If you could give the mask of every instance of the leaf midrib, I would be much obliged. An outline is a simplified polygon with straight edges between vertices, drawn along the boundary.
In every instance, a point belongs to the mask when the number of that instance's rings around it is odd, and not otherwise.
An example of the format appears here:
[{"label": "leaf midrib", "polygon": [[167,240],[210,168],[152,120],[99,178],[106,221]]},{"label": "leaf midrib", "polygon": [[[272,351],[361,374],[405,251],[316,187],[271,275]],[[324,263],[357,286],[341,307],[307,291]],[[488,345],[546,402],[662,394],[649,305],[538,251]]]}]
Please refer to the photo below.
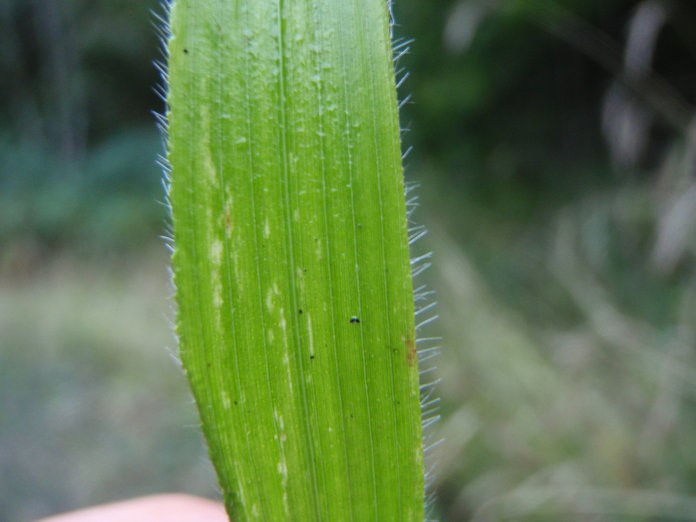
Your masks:
[{"label": "leaf midrib", "polygon": [[[278,85],[279,94],[278,115],[280,122],[280,130],[283,182],[283,191],[285,219],[285,239],[288,256],[288,264],[291,298],[293,311],[298,310],[298,304],[296,278],[296,262],[294,250],[295,240],[293,232],[289,165],[290,161],[288,150],[287,91],[286,87],[287,73],[285,59],[285,38],[286,32],[284,12],[285,8],[285,0],[277,0],[277,16],[276,25],[277,29],[279,78]],[[306,384],[303,378],[298,378],[303,411],[303,417],[307,438],[306,444],[309,455],[309,463],[315,512],[319,520],[321,518],[321,508],[317,476],[316,461],[312,436],[310,413],[307,396]],[[300,352],[301,348],[300,329],[299,321],[295,313],[291,313],[296,351]],[[296,359],[299,363],[300,377],[305,374],[304,361],[302,354],[298,352]],[[289,379],[292,383],[292,374]],[[298,241],[299,251],[301,247]]]}]

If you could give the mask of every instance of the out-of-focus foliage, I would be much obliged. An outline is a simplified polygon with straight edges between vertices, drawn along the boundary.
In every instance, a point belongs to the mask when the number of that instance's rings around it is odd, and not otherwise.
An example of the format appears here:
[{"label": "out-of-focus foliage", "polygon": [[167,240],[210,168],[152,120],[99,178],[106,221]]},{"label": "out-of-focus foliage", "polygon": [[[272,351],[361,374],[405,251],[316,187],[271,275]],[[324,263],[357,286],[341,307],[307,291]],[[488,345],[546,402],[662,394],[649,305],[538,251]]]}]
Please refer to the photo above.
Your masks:
[{"label": "out-of-focus foliage", "polygon": [[[612,80],[623,75],[625,36],[630,18],[638,3],[634,0],[538,0],[437,0],[429,2],[405,0],[395,3],[400,32],[415,39],[411,54],[401,62],[411,74],[406,86],[412,92],[414,103],[405,106],[404,123],[410,130],[409,139],[415,146],[414,155],[432,163],[482,198],[508,208],[518,200],[519,205],[537,205],[571,197],[617,181],[618,172],[610,167],[608,150],[600,131],[602,106]],[[696,9],[689,1],[658,3],[668,11],[669,21],[655,49],[655,69],[670,89],[650,91],[645,85],[656,82],[631,82],[639,99],[656,121],[652,133],[660,139],[641,150],[643,164],[654,164],[677,129],[664,106],[677,103],[682,96],[689,102],[694,102],[694,54],[696,38],[688,23],[696,18]],[[688,122],[689,114],[681,114],[680,124]],[[654,65],[644,58],[649,69]]]},{"label": "out-of-focus foliage", "polygon": [[157,39],[150,10],[158,7],[157,1],[112,0],[108,2],[91,2],[83,0],[8,0],[0,4],[0,100],[0,242],[31,244],[52,249],[76,245],[92,250],[141,244],[159,234],[165,214],[163,206],[157,204],[163,197],[155,159],[162,146],[150,113],[162,108],[154,89],[158,80],[152,62],[157,57]]},{"label": "out-of-focus foliage", "polygon": [[16,274],[4,273],[0,279],[0,362],[0,521],[15,522],[34,520],[50,514],[92,504],[165,491],[181,491],[211,495],[215,490],[215,474],[207,461],[194,407],[178,367],[173,363],[164,346],[172,346],[173,338],[162,311],[168,282],[162,253],[93,264],[58,262],[28,278],[18,280]]},{"label": "out-of-focus foliage", "polygon": [[[402,91],[413,94],[402,115],[406,144],[415,147],[407,162],[407,175],[422,182],[423,208],[417,218],[429,224],[436,265],[430,275],[439,292],[441,323],[430,331],[446,338],[441,363],[443,420],[434,436],[445,435],[438,478],[438,509],[444,520],[655,520],[693,520],[696,485],[696,152],[696,5],[690,0],[394,0],[398,36],[415,37],[411,53],[399,62],[410,74]],[[0,424],[0,463],[10,463],[13,477],[0,477],[0,518],[13,522],[84,504],[166,487],[205,491],[208,483],[184,472],[176,451],[186,463],[200,448],[160,429],[179,420],[176,372],[159,380],[144,377],[162,373],[162,359],[143,357],[135,367],[126,359],[133,349],[161,351],[154,321],[138,321],[121,310],[138,310],[135,302],[157,304],[137,274],[76,260],[75,273],[113,272],[87,288],[80,276],[36,277],[17,282],[17,274],[34,275],[57,251],[74,260],[86,251],[125,252],[136,264],[163,227],[163,195],[154,156],[162,149],[149,111],[162,109],[153,89],[157,77],[152,62],[159,54],[149,9],[158,9],[155,0],[6,0],[0,4],[0,271],[2,407]],[[140,419],[108,401],[116,385],[125,404],[150,395],[156,403],[139,433]],[[146,460],[151,448],[167,448],[153,454],[152,472],[138,484],[137,474],[116,463]],[[83,320],[88,310],[104,311],[100,318]],[[56,447],[36,459],[33,447]],[[116,438],[100,444],[105,428]],[[132,301],[112,288],[126,288]],[[70,440],[86,448],[82,456]],[[107,328],[112,313],[116,330]]]},{"label": "out-of-focus foliage", "polygon": [[[422,178],[433,227],[432,248],[439,256],[435,285],[439,288],[446,344],[442,367],[444,411],[440,504],[447,520],[537,520],[540,515],[558,519],[688,520],[695,514],[696,438],[696,209],[695,134],[696,39],[688,27],[696,21],[694,6],[688,2],[481,2],[475,0],[441,3],[435,17],[442,33],[425,32],[415,43],[411,71],[415,104],[407,107],[406,118],[417,146],[410,169]],[[406,2],[402,22],[425,20],[429,4]]]},{"label": "out-of-focus foliage", "polygon": [[157,199],[162,200],[159,178],[161,174],[154,160],[160,144],[159,137],[149,129],[135,128],[114,136],[91,148],[80,162],[62,160],[56,153],[33,142],[7,142],[0,145],[0,155],[3,159],[0,182],[0,240],[9,243],[13,241],[31,239],[46,247],[60,247],[68,244],[90,248],[97,247],[101,250],[141,244],[152,239],[162,230],[164,215],[163,206],[157,204]]},{"label": "out-of-focus foliage", "polygon": [[149,119],[149,111],[161,107],[153,90],[158,76],[151,62],[158,57],[157,47],[158,43],[151,12],[159,10],[159,1],[114,0],[95,2],[84,0],[4,0],[0,6],[0,22],[3,26],[0,89],[3,103],[0,107],[0,116],[5,132],[10,132],[17,138],[38,141],[67,157],[83,155],[93,145],[125,127],[140,126]]}]

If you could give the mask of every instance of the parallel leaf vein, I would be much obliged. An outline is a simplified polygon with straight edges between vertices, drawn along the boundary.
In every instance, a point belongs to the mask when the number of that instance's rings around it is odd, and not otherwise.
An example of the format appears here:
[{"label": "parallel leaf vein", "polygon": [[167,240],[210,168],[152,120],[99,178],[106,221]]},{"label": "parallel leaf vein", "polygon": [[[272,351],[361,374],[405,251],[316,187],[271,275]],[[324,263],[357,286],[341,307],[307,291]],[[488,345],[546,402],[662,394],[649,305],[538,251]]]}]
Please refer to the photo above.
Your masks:
[{"label": "parallel leaf vein", "polygon": [[[277,0],[277,30],[279,70],[279,93],[278,113],[280,121],[281,156],[283,179],[283,190],[290,289],[292,304],[292,310],[297,310],[296,266],[296,262],[294,250],[295,240],[293,232],[292,215],[291,178],[289,164],[287,106],[288,99],[287,84],[287,73],[285,59],[285,11],[284,0]],[[308,403],[303,357],[298,353],[296,359],[299,363],[300,374],[298,379],[302,403],[305,428],[307,438],[306,442],[309,454],[309,463],[315,507],[317,517],[321,517],[321,511],[314,446],[312,436],[310,410]],[[291,313],[296,351],[301,350],[300,328],[299,322],[296,314]],[[293,375],[288,375],[291,380]]]}]

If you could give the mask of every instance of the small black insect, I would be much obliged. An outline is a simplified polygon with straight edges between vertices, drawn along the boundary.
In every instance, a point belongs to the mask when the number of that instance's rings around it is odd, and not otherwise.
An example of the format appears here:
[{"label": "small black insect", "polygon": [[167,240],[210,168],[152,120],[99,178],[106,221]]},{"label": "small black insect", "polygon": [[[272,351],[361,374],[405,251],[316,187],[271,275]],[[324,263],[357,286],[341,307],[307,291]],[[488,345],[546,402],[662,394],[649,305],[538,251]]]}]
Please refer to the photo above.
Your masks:
[{"label": "small black insect", "polygon": [[356,316],[352,316],[350,319],[350,323],[355,324],[356,324],[360,323],[360,319]]}]

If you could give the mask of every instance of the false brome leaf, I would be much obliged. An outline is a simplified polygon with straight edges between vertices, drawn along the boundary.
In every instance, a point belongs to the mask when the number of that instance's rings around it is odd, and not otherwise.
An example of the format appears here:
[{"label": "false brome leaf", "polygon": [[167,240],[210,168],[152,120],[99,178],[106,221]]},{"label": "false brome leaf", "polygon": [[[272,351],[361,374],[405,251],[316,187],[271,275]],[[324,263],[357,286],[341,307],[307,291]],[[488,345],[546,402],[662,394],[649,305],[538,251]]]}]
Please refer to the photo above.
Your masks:
[{"label": "false brome leaf", "polygon": [[230,516],[236,521],[422,521],[424,516],[424,478],[413,294],[389,10],[384,0],[176,0],[170,7],[167,41],[168,63],[167,111],[168,155],[174,246],[173,263],[181,360],[189,379]]}]

